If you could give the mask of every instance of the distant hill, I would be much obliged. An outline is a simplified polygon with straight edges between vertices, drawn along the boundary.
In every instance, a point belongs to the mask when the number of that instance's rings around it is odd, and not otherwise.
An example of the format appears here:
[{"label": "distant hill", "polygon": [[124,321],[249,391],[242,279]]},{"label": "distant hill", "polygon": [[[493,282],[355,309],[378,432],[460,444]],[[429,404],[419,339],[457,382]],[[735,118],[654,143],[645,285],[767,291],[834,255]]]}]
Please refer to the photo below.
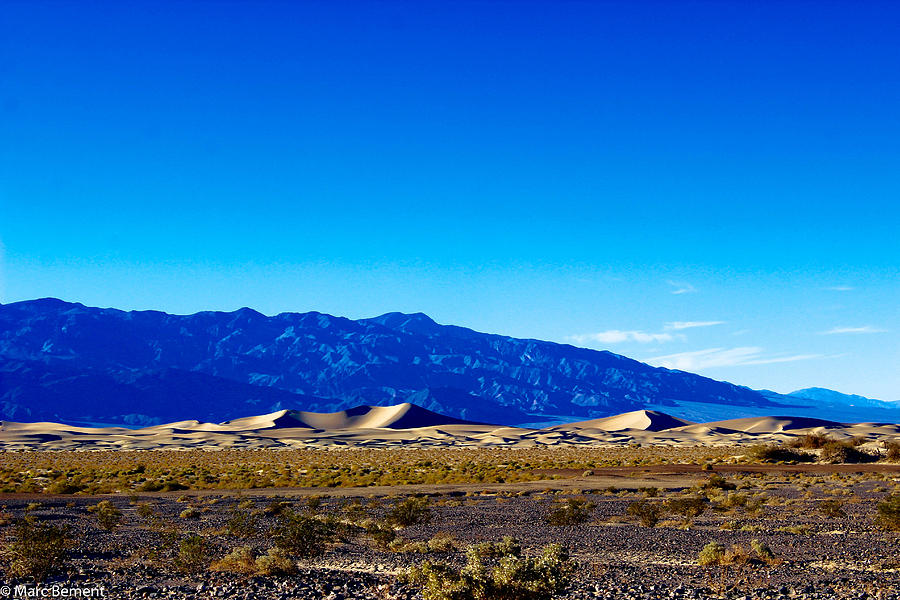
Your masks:
[{"label": "distant hill", "polygon": [[459,419],[502,424],[576,421],[653,408],[697,421],[766,414],[790,414],[782,400],[801,401],[683,372],[654,367],[616,354],[548,342],[481,333],[461,327],[438,324],[424,314],[390,313],[370,319],[352,320],[320,313],[284,313],[269,317],[247,308],[231,312],[202,312],[190,315],[94,308],[53,298],[0,305],[0,419],[24,421],[44,420],[77,423],[144,425],[190,419],[217,421],[287,409],[330,413],[361,405],[385,406],[406,402]]},{"label": "distant hill", "polygon": [[886,408],[900,408],[900,403],[894,402],[889,402],[873,399],[858,395],[846,394],[825,388],[813,387],[794,391],[787,395],[790,396],[832,405]]}]

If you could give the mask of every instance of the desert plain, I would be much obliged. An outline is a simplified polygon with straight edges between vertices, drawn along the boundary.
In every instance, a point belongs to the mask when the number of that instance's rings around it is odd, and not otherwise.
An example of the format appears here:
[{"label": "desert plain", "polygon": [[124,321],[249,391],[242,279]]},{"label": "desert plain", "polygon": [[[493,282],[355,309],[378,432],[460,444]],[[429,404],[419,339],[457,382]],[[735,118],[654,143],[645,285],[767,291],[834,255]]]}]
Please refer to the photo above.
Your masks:
[{"label": "desert plain", "polygon": [[846,424],[807,418],[763,417],[697,424],[649,410],[537,430],[460,422],[406,404],[325,414],[284,411],[217,424],[187,421],[138,429],[5,422],[0,425],[0,524],[6,582],[22,594],[51,585],[100,589],[111,598],[380,599],[553,598],[900,598],[900,427],[892,424]]}]

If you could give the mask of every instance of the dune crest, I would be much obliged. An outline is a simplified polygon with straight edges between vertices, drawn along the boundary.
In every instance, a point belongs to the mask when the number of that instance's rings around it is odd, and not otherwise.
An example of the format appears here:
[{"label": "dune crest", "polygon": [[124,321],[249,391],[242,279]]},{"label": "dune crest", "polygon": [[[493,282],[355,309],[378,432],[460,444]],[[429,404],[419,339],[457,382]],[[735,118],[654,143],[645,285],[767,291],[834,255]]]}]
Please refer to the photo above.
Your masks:
[{"label": "dune crest", "polygon": [[693,422],[677,418],[662,412],[651,410],[638,410],[608,417],[566,424],[554,427],[553,430],[597,429],[607,431],[621,431],[630,429],[657,432],[682,426],[693,425]]}]

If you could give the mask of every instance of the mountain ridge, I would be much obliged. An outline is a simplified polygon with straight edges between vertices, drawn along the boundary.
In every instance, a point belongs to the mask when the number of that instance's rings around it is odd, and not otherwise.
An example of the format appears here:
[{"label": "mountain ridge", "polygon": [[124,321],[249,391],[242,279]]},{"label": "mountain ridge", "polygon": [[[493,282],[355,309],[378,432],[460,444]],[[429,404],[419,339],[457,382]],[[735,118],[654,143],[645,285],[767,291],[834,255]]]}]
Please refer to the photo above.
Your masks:
[{"label": "mountain ridge", "polygon": [[386,405],[408,402],[458,419],[509,424],[535,422],[550,414],[561,420],[586,420],[647,408],[674,410],[688,402],[708,413],[742,407],[751,412],[779,412],[781,396],[768,396],[744,387],[690,373],[654,367],[614,353],[537,340],[482,333],[454,325],[441,325],[422,313],[391,312],[358,321],[317,312],[264,315],[248,307],[229,312],[205,311],[187,315],[88,307],[54,298],[0,305],[0,417],[141,425],[186,419],[224,420],[255,412],[273,412],[284,408],[331,413],[361,404]]}]

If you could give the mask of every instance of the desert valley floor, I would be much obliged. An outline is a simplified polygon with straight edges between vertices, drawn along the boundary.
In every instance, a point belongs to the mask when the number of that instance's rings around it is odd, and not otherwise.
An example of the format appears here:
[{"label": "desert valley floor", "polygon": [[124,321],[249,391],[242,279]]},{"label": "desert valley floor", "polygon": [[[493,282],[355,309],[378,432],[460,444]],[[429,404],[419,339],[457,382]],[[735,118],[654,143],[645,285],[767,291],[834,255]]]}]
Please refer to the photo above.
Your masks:
[{"label": "desert valley floor", "polygon": [[8,423],[0,424],[0,529],[8,584],[23,594],[40,578],[44,585],[102,587],[110,598],[380,599],[533,598],[900,598],[900,438],[897,425],[855,424],[777,417],[693,424],[648,411],[538,430],[458,423],[430,424],[404,405],[340,414],[284,412],[215,424],[184,422],[136,430]]}]

